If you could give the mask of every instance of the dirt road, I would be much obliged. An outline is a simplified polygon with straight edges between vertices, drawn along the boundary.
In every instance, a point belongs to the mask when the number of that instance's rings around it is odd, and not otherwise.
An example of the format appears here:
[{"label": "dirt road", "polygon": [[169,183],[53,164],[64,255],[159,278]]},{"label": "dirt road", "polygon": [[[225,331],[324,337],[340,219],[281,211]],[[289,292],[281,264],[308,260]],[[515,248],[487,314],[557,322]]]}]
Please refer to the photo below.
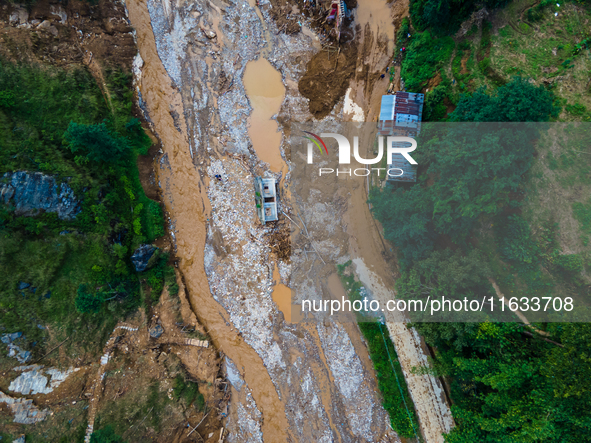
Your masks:
[{"label": "dirt road", "polygon": [[[364,32],[364,46],[363,57],[359,57],[356,72],[365,74],[358,75],[351,82],[345,105],[351,110],[364,110],[363,114],[352,112],[346,116],[352,121],[373,121],[378,117],[382,94],[386,92],[388,78],[378,79],[375,73],[383,72],[390,63],[393,46],[391,37],[394,32],[393,23],[399,23],[402,17],[408,13],[408,2],[395,2],[392,8],[385,1],[374,0],[361,3],[357,11],[357,20]],[[394,311],[387,319],[387,326],[392,340],[395,345],[408,387],[415,406],[422,434],[426,442],[444,442],[443,435],[451,430],[453,419],[440,381],[429,374],[422,375],[412,372],[413,368],[428,367],[426,345],[414,329],[405,327],[406,319]],[[367,181],[358,179],[356,184],[349,184],[348,211],[344,216],[350,238],[350,251],[358,279],[370,290],[374,297],[384,303],[395,298],[393,257],[387,253],[388,246],[381,237],[379,224],[373,219],[367,204]],[[374,146],[370,139],[359,144],[366,147]]]}]

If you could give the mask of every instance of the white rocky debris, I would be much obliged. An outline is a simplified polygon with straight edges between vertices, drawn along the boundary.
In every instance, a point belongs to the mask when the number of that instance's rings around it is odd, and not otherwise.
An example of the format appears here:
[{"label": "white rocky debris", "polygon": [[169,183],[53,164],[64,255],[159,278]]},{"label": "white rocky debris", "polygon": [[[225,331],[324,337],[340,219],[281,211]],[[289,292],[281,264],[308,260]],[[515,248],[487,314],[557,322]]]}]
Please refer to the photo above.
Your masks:
[{"label": "white rocky debris", "polygon": [[49,368],[44,371],[42,365],[32,365],[28,366],[21,366],[14,368],[15,371],[22,372],[18,377],[11,382],[8,389],[11,391],[20,393],[26,395],[47,394],[51,392],[61,384],[70,374],[79,370],[79,368],[70,368],[65,371],[61,371],[55,368]]},{"label": "white rocky debris", "polygon": [[351,430],[357,437],[371,440],[372,436],[371,428],[374,411],[376,406],[372,398],[363,366],[344,327],[337,323],[331,322],[326,326],[322,323],[317,323],[317,328],[327,362],[334,377],[335,383],[345,400],[344,405]]}]

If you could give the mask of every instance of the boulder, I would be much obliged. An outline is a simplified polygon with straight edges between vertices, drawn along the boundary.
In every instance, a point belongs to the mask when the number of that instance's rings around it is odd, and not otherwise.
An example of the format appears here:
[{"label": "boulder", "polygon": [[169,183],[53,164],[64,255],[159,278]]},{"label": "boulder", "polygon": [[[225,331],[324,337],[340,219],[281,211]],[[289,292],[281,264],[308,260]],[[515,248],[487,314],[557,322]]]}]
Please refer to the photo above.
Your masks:
[{"label": "boulder", "polygon": [[0,182],[0,200],[6,204],[12,203],[15,208],[15,215],[34,216],[41,210],[48,212],[56,212],[59,218],[65,220],[72,220],[80,211],[80,205],[72,189],[65,183],[57,184],[54,177],[37,172],[18,171],[11,173],[5,173]]},{"label": "boulder", "polygon": [[151,245],[147,244],[142,244],[136,249],[131,257],[131,260],[134,265],[136,272],[142,272],[154,265],[157,248]]},{"label": "boulder", "polygon": [[53,35],[56,36],[58,35],[58,31],[56,27],[54,26],[53,26],[52,22],[48,20],[43,20],[37,27],[37,29],[43,30],[48,32]]},{"label": "boulder", "polygon": [[210,29],[208,29],[202,28],[202,30],[205,35],[208,39],[213,39],[217,36],[216,32]]},{"label": "boulder", "polygon": [[10,333],[4,334],[0,337],[0,341],[5,344],[9,344],[16,340],[22,336],[22,332],[17,332],[13,333]]},{"label": "boulder", "polygon": [[29,283],[24,282],[20,281],[18,286],[18,290],[23,290],[30,287],[32,285]]},{"label": "boulder", "polygon": [[60,19],[60,23],[64,25],[67,23],[68,16],[67,15],[66,11],[59,5],[51,5],[50,8],[51,13],[55,16],[59,17]]},{"label": "boulder", "polygon": [[23,7],[19,6],[15,6],[12,11],[9,17],[9,23],[13,25],[22,25],[27,23],[29,16],[28,11]]}]

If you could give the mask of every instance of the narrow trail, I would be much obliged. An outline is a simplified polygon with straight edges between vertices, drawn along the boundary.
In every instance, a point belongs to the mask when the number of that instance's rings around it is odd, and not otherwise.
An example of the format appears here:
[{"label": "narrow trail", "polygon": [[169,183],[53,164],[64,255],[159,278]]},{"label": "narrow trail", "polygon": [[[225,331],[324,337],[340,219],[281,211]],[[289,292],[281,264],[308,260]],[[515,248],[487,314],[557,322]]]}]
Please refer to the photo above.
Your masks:
[{"label": "narrow trail", "polygon": [[89,443],[94,429],[94,424],[98,407],[103,391],[103,380],[105,376],[105,368],[110,359],[117,338],[121,335],[118,331],[120,329],[132,332],[137,332],[139,328],[128,325],[124,323],[120,323],[114,328],[112,333],[104,348],[99,364],[99,368],[92,384],[91,392],[90,405],[88,415],[88,423],[84,442]]},{"label": "narrow trail", "polygon": [[165,191],[170,194],[164,197],[168,212],[174,215],[179,268],[184,276],[191,306],[215,343],[239,368],[244,368],[244,377],[264,418],[262,429],[266,441],[288,441],[288,425],[285,413],[285,405],[279,397],[271,379],[259,355],[230,326],[223,309],[212,297],[204,267],[204,251],[206,236],[206,222],[209,217],[210,207],[206,192],[206,184],[193,165],[186,133],[178,129],[172,114],[183,122],[177,126],[185,129],[182,101],[179,93],[172,86],[167,73],[158,55],[149,13],[145,2],[138,0],[126,0],[128,16],[137,34],[137,44],[143,63],[140,90],[156,132],[162,142],[162,148],[174,173],[174,181],[170,180],[172,175],[159,177],[162,182],[169,181],[172,185]]},{"label": "narrow trail", "polygon": [[[386,321],[388,330],[395,347],[417,415],[422,436],[427,443],[439,443],[444,441],[443,434],[450,431],[454,423],[449,406],[446,401],[444,390],[438,379],[430,374],[415,374],[412,368],[429,367],[426,347],[418,333],[405,325],[409,321],[400,312],[389,312]],[[347,215],[347,232],[351,237],[351,245],[350,249],[358,278],[371,292],[373,296],[383,305],[396,298],[395,285],[393,259],[389,254],[385,255],[385,244],[381,236],[379,224],[374,220],[367,203],[367,182],[357,180],[357,186],[350,186],[349,209]],[[367,140],[362,146],[372,146]]]}]

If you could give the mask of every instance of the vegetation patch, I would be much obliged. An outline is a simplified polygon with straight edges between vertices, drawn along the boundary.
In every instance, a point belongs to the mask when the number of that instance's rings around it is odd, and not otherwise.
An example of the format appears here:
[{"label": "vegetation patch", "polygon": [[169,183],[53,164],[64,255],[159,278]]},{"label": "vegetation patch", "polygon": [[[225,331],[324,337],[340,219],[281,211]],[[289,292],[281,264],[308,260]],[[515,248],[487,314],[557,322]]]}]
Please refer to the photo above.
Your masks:
[{"label": "vegetation patch", "polygon": [[[68,183],[81,203],[81,212],[72,220],[61,220],[52,212],[29,217],[17,215],[12,205],[0,205],[0,267],[12,270],[0,276],[0,324],[8,332],[22,331],[29,341],[37,344],[33,349],[35,356],[41,356],[45,346],[69,339],[64,348],[73,359],[87,352],[96,354],[115,323],[141,304],[140,283],[129,257],[140,243],[153,241],[164,233],[162,212],[158,203],[147,198],[141,186],[136,162],[138,156],[146,154],[151,142],[137,118],[132,116],[131,74],[120,71],[108,71],[106,76],[110,97],[108,103],[90,74],[84,69],[67,70],[26,64],[16,65],[0,59],[0,173],[22,170],[52,175],[58,183]],[[170,272],[164,278],[166,260],[146,275],[148,284],[156,286],[154,293],[160,294],[165,279],[171,285]]]}]

